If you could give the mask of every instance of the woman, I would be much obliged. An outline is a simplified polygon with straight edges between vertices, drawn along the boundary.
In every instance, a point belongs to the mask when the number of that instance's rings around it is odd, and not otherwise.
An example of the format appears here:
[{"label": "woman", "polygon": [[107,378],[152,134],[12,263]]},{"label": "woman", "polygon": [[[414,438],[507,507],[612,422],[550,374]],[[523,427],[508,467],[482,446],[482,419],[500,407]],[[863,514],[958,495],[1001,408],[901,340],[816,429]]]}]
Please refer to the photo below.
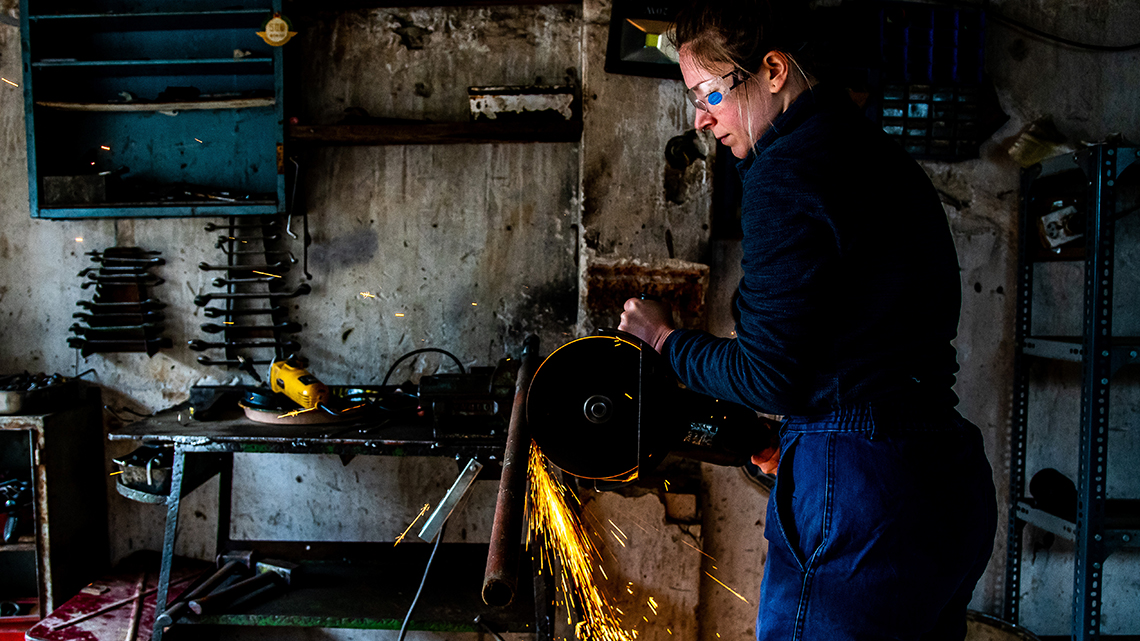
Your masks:
[{"label": "woman", "polygon": [[804,40],[796,36],[804,23],[785,1],[697,1],[678,15],[675,39],[698,130],[708,130],[737,157],[742,182],[743,274],[733,306],[738,319],[735,340],[673,327],[667,306],[638,298],[627,301],[620,328],[643,338],[668,359],[681,381],[694,390],[785,417],[778,444],[752,458],[767,473],[779,466],[764,533],[769,542],[757,623],[757,639],[964,639],[966,606],[992,552],[996,523],[994,487],[978,429],[956,413],[954,346],[961,296],[957,257],[939,198],[922,168],[855,108],[844,91],[815,82],[797,57]]}]

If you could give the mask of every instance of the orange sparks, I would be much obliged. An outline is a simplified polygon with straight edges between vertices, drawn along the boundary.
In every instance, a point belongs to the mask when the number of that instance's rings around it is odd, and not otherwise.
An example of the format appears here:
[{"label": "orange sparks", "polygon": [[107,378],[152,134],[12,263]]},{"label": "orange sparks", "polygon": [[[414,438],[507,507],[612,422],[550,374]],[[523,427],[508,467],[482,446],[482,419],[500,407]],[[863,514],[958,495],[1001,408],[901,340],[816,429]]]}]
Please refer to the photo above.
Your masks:
[{"label": "orange sparks", "polygon": [[528,533],[527,544],[534,542],[541,546],[538,551],[540,566],[558,572],[565,600],[568,622],[572,617],[571,613],[576,609],[583,614],[583,620],[575,624],[575,636],[579,639],[593,641],[629,641],[636,638],[636,632],[623,630],[620,612],[611,602],[603,587],[595,580],[595,568],[600,569],[599,551],[575,512],[568,506],[567,495],[574,495],[552,475],[539,448],[532,443],[528,463],[527,520]]},{"label": "orange sparks", "polygon": [[425,503],[422,507],[417,515],[401,535],[395,540],[394,547],[400,543],[418,520],[428,511],[431,504]]},{"label": "orange sparks", "polygon": [[103,150],[110,151],[111,149],[109,146],[103,145],[99,147]]},{"label": "orange sparks", "polygon": [[[707,557],[715,563],[716,559],[699,548],[687,542],[682,540],[681,542],[689,547],[690,547],[697,551],[701,554]],[[714,568],[715,570],[715,565]]]},{"label": "orange sparks", "polygon": [[716,578],[706,571],[705,574],[711,578],[738,598],[751,606],[750,602],[734,590]]},{"label": "orange sparks", "polygon": [[6,78],[0,78],[4,82],[14,87],[18,87],[20,86],[16,83]]},{"label": "orange sparks", "polygon": [[276,278],[281,278],[281,276],[279,275],[269,273],[255,270],[251,270],[253,273],[265,276]]},{"label": "orange sparks", "polygon": [[395,313],[395,316],[399,318],[401,318],[405,316],[405,314],[403,313]]},{"label": "orange sparks", "polygon": [[360,292],[360,294],[359,295],[365,298],[370,298],[375,299],[378,297],[377,296],[369,292]]},{"label": "orange sparks", "polygon": [[278,416],[278,418],[284,418],[293,417],[303,413],[309,412],[318,409],[315,405],[314,407],[294,410]]}]

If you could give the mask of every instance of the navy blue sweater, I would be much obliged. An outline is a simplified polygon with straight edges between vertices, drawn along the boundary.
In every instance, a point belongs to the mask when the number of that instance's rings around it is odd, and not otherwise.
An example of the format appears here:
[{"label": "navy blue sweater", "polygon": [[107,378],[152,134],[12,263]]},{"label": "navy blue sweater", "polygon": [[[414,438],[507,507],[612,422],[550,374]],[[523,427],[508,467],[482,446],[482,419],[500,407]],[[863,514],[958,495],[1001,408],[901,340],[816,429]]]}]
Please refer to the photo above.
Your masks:
[{"label": "navy blue sweater", "polygon": [[778,118],[739,167],[742,179],[743,274],[735,302],[738,319],[735,339],[718,338],[703,332],[682,329],[671,333],[662,349],[681,381],[691,389],[773,414],[812,415],[858,405],[917,407],[934,410],[954,407],[958,400],[951,388],[958,368],[954,346],[961,299],[961,285],[955,248],[938,195],[921,167],[867,118],[840,92],[818,86],[805,92]]}]

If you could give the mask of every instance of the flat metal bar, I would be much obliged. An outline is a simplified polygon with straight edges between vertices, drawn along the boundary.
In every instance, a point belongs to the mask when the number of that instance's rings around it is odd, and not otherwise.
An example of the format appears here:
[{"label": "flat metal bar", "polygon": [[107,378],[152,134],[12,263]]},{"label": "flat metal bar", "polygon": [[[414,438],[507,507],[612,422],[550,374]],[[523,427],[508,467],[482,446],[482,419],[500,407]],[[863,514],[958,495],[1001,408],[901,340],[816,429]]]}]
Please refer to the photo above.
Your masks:
[{"label": "flat metal bar", "polygon": [[1016,505],[1016,512],[1019,517],[1026,522],[1031,523],[1045,530],[1070,541],[1075,541],[1077,536],[1075,524],[1065,519],[1036,508],[1023,501],[1019,501]]},{"label": "flat metal bar", "polygon": [[467,496],[477,475],[483,466],[477,459],[471,458],[463,470],[447,492],[444,497],[426,521],[418,534],[419,538],[427,542],[433,542],[438,535],[444,524],[458,504]]}]

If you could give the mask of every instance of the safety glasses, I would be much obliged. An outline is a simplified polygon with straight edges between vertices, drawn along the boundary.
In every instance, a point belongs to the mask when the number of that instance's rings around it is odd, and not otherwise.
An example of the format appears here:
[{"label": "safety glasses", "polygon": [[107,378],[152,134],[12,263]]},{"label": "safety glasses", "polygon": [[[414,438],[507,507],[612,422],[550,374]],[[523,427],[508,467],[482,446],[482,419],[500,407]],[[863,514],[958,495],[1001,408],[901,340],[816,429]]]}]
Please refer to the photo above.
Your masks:
[{"label": "safety glasses", "polygon": [[[691,103],[700,110],[709,111],[711,107],[720,104],[728,92],[740,85],[743,81],[734,69],[723,76],[710,78],[687,90],[686,94]],[[731,77],[733,82],[727,86],[725,81]]]}]

